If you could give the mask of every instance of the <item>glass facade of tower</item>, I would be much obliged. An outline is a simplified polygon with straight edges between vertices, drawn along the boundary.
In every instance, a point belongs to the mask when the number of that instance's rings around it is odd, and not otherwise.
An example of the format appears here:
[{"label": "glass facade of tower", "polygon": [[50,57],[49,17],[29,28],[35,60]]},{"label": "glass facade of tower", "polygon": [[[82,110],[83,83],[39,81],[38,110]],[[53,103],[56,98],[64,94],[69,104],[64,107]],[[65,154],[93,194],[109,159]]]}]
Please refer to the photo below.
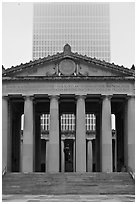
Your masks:
[{"label": "glass facade of tower", "polygon": [[109,3],[34,3],[33,26],[33,59],[36,59],[50,55],[56,54],[58,52],[62,52],[62,48],[66,43],[70,44],[71,48],[72,48],[72,52],[78,52],[79,54],[86,55],[90,57],[95,57],[102,60],[110,61],[110,33],[109,10]]}]

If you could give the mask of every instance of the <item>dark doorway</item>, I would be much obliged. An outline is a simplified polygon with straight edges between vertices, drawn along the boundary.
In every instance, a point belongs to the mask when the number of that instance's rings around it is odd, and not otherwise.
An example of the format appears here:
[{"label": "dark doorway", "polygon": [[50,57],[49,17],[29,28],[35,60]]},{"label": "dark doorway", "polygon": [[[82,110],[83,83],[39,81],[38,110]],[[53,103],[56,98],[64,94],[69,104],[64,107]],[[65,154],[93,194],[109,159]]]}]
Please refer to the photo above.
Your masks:
[{"label": "dark doorway", "polygon": [[11,148],[10,146],[8,150],[11,157],[11,167],[7,167],[10,171],[15,172],[20,172],[22,167],[21,168],[22,163],[21,158],[21,133],[22,135],[21,128],[21,115],[23,114],[24,104],[23,98],[19,97],[15,98],[11,98],[9,102],[10,114],[9,113],[10,119],[10,129],[11,137],[10,136],[9,140],[11,139]]},{"label": "dark doorway", "polygon": [[65,161],[65,172],[73,172],[73,140],[69,139],[66,139],[64,143],[64,147]]},{"label": "dark doorway", "polygon": [[46,172],[46,140],[42,139],[41,140],[41,172]]},{"label": "dark doorway", "polygon": [[47,163],[46,156],[47,158],[46,151],[46,142],[49,137],[49,115],[50,105],[48,97],[38,97],[40,98],[35,98],[34,113],[35,114],[34,117],[35,118],[34,129],[35,136],[34,143],[34,151],[35,157],[34,155],[35,161],[34,160],[35,167],[35,172],[46,172],[46,167]]}]

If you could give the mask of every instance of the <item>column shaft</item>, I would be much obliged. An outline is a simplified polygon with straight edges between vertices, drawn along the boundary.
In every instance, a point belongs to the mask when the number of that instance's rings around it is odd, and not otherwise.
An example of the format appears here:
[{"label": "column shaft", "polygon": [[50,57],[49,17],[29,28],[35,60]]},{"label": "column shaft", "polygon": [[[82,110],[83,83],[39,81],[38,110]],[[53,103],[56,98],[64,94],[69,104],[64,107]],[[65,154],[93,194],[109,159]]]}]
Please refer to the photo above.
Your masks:
[{"label": "column shaft", "polygon": [[50,123],[49,140],[49,145],[48,150],[49,148],[48,155],[48,172],[59,172],[59,115],[58,104],[58,100],[57,96],[52,96],[50,100]]},{"label": "column shaft", "polygon": [[8,137],[8,103],[7,99],[3,97],[2,100],[2,171],[3,171],[5,167],[7,170],[7,155],[8,147],[7,149]]},{"label": "column shaft", "polygon": [[31,98],[30,97],[26,97],[24,105],[24,123],[23,140],[23,158],[22,171],[25,172],[33,172],[33,102]]},{"label": "column shaft", "polygon": [[88,161],[88,167],[87,165],[88,169],[87,168],[88,172],[92,172],[93,170],[93,155],[92,144],[92,140],[89,140],[88,143],[88,159],[87,157]]},{"label": "column shaft", "polygon": [[75,139],[73,142],[73,172],[75,172]]},{"label": "column shaft", "polygon": [[127,143],[128,147],[128,166],[129,170],[135,171],[135,97],[133,96],[128,99],[127,116],[127,139],[128,145]]},{"label": "column shaft", "polygon": [[111,101],[109,97],[105,97],[103,98],[102,107],[102,172],[112,172],[112,138],[111,121]]},{"label": "column shaft", "polygon": [[49,141],[47,139],[46,144],[46,162],[45,160],[46,168],[46,172],[48,172],[48,154],[49,148],[48,150],[49,145]]},{"label": "column shaft", "polygon": [[85,100],[83,96],[79,96],[77,100],[76,121],[76,172],[86,172],[86,141],[85,136],[86,132],[85,121]]},{"label": "column shaft", "polygon": [[64,172],[64,140],[62,140],[61,143],[61,172]]},{"label": "column shaft", "polygon": [[[128,103],[125,103],[124,116],[124,164],[127,168],[128,166],[128,124],[127,126],[128,122]],[[118,146],[119,147],[118,150],[121,148]],[[119,162],[119,158],[118,156],[118,160]]]}]

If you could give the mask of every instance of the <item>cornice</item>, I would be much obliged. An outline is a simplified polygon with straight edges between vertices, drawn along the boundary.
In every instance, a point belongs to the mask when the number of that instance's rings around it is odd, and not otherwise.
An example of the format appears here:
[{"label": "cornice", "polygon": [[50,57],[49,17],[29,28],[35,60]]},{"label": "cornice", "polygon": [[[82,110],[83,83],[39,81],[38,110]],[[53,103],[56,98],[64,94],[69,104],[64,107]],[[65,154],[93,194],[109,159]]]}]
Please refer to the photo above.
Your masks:
[{"label": "cornice", "polygon": [[19,77],[2,77],[2,81],[65,81],[63,80],[68,81],[75,81],[73,80],[82,81],[102,81],[106,80],[108,81],[113,80],[113,81],[117,80],[122,81],[135,81],[135,77],[131,76],[24,76],[26,77],[21,76]]}]

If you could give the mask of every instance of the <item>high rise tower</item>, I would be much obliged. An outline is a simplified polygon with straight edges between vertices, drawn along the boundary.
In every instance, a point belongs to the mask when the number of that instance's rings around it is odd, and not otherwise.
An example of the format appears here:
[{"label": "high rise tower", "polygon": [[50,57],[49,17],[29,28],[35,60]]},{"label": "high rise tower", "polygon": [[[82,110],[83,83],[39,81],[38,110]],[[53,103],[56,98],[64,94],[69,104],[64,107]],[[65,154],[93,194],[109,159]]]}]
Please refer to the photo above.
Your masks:
[{"label": "high rise tower", "polygon": [[109,4],[107,3],[34,3],[33,29],[33,59],[37,59],[41,57],[44,57],[48,55],[52,55],[58,52],[62,52],[62,48],[66,43],[70,44],[73,52],[78,52],[79,54],[86,55],[91,57],[95,57],[102,60],[110,61],[110,39]]}]

